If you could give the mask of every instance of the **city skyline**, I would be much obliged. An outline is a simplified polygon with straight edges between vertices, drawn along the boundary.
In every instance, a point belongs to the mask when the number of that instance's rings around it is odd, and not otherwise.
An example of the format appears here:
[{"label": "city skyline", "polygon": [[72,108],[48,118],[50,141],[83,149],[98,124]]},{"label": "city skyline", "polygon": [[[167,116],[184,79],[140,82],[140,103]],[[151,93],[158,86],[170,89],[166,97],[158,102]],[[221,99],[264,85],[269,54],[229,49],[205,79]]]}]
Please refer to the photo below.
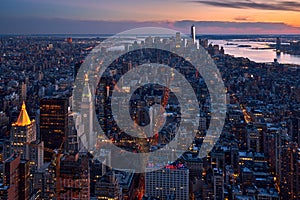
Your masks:
[{"label": "city skyline", "polygon": [[[0,162],[0,199],[71,199],[178,200],[223,199],[234,200],[247,199],[298,200],[300,196],[300,139],[300,84],[299,80],[300,68],[297,60],[292,59],[300,55],[300,42],[297,36],[270,36],[266,39],[254,35],[255,39],[237,40],[225,43],[212,43],[206,38],[193,39],[184,37],[177,31],[173,36],[160,38],[151,36],[143,37],[136,35],[133,40],[120,51],[121,56],[113,57],[114,51],[108,51],[112,46],[102,46],[100,51],[106,55],[92,58],[97,62],[92,62],[87,59],[91,52],[104,38],[95,37],[89,38],[22,36],[1,36],[0,64],[0,106]],[[166,80],[168,87],[162,87],[151,82],[151,74],[161,80],[169,74],[165,69],[153,68],[140,76],[137,72],[126,81],[127,72],[154,63],[171,66],[171,77]],[[262,52],[267,51],[272,53],[271,61],[260,62],[240,56],[226,48],[252,51],[261,57],[267,57]],[[202,55],[196,43],[203,47],[212,60],[204,63],[206,73],[188,63]],[[152,121],[165,124],[158,133],[149,138],[141,127]],[[166,114],[164,121],[149,109],[156,104],[160,104]],[[113,94],[120,89],[127,93],[133,92],[129,100],[119,96],[116,100]],[[190,56],[185,60],[168,53],[173,48]],[[194,88],[189,92],[183,81],[178,79],[176,73],[180,73]],[[219,83],[219,79],[224,81],[224,89],[210,90],[212,83]],[[212,78],[219,76],[206,63],[215,63],[221,76],[216,80]],[[98,135],[93,149],[89,152],[91,139],[94,133]],[[214,97],[226,100],[225,111],[221,109],[223,103],[216,102]],[[194,91],[196,99],[181,102],[184,97],[190,96]],[[93,104],[91,93],[94,89],[95,97],[95,115],[92,114]],[[224,114],[224,121],[214,113],[213,107],[217,107],[217,112]],[[101,76],[98,86],[93,89],[92,81]],[[221,132],[220,136],[210,136],[210,129]],[[187,106],[189,110],[194,110],[199,118],[184,111]],[[288,64],[279,59],[285,55],[290,55]],[[132,128],[136,131],[138,137],[134,137],[128,130]],[[109,66],[102,75],[97,69],[104,69],[107,62]],[[195,26],[191,25],[191,36],[196,35]],[[138,154],[142,158],[137,162],[131,157]],[[206,154],[201,154],[202,148],[211,147]],[[226,91],[226,95],[218,95],[215,91]],[[88,63],[89,71],[84,71],[84,63]],[[132,119],[122,125],[122,118]],[[113,105],[117,105],[118,112],[114,114]],[[150,47],[158,48],[168,48],[165,52]],[[128,115],[123,114],[122,109],[129,110]],[[262,40],[265,46],[257,46]],[[94,117],[99,122],[91,123]],[[179,153],[175,148],[184,148]],[[184,88],[184,94],[177,93]],[[127,152],[135,153],[126,157]],[[144,84],[146,78],[150,83]],[[187,141],[192,136],[192,142]],[[115,152],[112,147],[118,147]],[[190,120],[186,116],[193,116]],[[98,128],[92,126],[99,124]],[[91,67],[95,63],[97,67]]]},{"label": "city skyline", "polygon": [[300,20],[300,0],[276,0],[269,2],[261,0],[126,0],[87,0],[51,0],[2,0],[0,11],[0,192],[0,200],[27,200],[31,199],[60,200],[78,199],[85,200],[199,200],[206,199],[223,200],[300,200]]},{"label": "city skyline", "polygon": [[126,4],[119,0],[115,1],[96,1],[92,0],[85,2],[79,0],[73,1],[44,1],[28,0],[24,1],[16,0],[10,1],[4,0],[0,9],[0,26],[5,28],[1,29],[0,34],[31,34],[64,33],[68,34],[72,33],[85,34],[89,33],[94,34],[112,34],[133,28],[148,26],[156,26],[174,29],[180,31],[185,32],[191,24],[195,24],[198,34],[296,34],[300,33],[299,10],[300,2],[296,1],[275,1],[271,3],[259,1],[243,1],[237,2],[229,0],[222,2],[216,0],[212,1],[188,1],[184,0],[178,1],[140,1],[132,0],[126,1]]}]

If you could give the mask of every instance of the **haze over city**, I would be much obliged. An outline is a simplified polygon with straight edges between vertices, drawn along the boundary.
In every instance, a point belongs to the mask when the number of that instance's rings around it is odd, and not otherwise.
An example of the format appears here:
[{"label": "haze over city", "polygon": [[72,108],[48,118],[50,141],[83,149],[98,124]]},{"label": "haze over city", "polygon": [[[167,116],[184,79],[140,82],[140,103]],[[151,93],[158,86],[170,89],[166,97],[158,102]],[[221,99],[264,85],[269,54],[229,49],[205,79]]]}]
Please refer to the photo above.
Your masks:
[{"label": "haze over city", "polygon": [[148,26],[155,26],[175,29],[186,33],[191,23],[196,25],[198,34],[295,34],[300,33],[300,13],[299,15],[300,2],[287,0],[281,1],[276,0],[271,2],[259,0],[250,1],[246,0],[241,1],[227,0],[223,1],[215,0],[210,1],[172,0],[161,1],[157,0],[150,1],[144,0],[131,0],[125,1],[117,0],[113,1],[99,0],[92,0],[88,1],[76,0],[72,1],[64,0],[43,1],[33,0],[2,0],[0,10],[0,26],[6,28],[1,28],[0,34],[40,34],[56,33],[101,34],[112,34],[133,28]]}]

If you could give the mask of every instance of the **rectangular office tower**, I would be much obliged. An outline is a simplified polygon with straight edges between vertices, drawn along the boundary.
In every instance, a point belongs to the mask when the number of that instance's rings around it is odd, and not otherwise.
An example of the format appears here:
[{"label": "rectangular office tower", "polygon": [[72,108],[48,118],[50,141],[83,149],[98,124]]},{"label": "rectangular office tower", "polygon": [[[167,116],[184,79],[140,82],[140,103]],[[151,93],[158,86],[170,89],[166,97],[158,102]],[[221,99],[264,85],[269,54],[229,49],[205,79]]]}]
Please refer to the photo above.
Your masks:
[{"label": "rectangular office tower", "polygon": [[41,139],[44,143],[44,147],[49,151],[44,151],[44,161],[49,162],[53,156],[49,149],[52,150],[57,150],[63,147],[63,143],[68,130],[68,105],[69,107],[68,99],[66,98],[47,97],[40,100],[40,129]]},{"label": "rectangular office tower", "polygon": [[4,161],[3,180],[3,184],[0,184],[0,199],[11,200],[29,200],[30,194],[30,189],[29,191],[30,183],[29,162],[30,161],[22,160],[21,159],[20,155],[14,154]]},{"label": "rectangular office tower", "polygon": [[173,199],[189,199],[189,169],[182,164],[172,164],[168,165],[162,169],[156,171],[152,171],[152,166],[148,166],[147,171],[145,178],[145,188],[146,190],[145,195],[149,197],[158,198],[162,200]]},{"label": "rectangular office tower", "polygon": [[59,182],[56,186],[59,191],[59,198],[57,199],[64,200],[73,200],[77,199],[84,200],[90,200],[90,177],[89,158],[88,154],[84,153],[80,154],[79,153],[75,155],[65,155],[61,158],[60,167],[60,177],[55,180]]}]

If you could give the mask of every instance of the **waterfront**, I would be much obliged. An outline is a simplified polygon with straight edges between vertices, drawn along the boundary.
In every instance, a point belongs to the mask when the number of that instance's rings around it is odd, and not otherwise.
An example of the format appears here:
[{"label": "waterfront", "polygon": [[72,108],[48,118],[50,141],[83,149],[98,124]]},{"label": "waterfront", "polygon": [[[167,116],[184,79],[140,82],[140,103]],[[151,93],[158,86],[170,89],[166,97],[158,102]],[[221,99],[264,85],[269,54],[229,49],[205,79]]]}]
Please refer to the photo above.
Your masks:
[{"label": "waterfront", "polygon": [[[273,62],[275,58],[277,59],[279,63],[284,64],[295,64],[300,65],[300,55],[292,55],[284,53],[279,54],[281,55],[276,55],[275,49],[268,48],[268,44],[272,44],[273,43],[259,42],[247,40],[209,40],[209,43],[216,44],[223,46],[226,54],[234,55],[236,57],[246,57],[253,61],[258,62]],[[241,45],[249,45],[252,47],[241,47]]]}]

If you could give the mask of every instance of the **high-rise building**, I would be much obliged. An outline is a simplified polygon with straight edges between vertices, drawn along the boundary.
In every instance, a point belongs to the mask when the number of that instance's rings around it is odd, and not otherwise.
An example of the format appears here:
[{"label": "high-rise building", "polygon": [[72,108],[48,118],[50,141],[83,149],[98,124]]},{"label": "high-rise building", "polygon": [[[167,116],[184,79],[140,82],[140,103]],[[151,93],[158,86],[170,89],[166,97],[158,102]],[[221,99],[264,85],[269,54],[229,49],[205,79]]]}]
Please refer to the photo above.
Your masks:
[{"label": "high-rise building", "polygon": [[[40,129],[41,139],[44,143],[45,148],[48,148],[53,150],[58,149],[61,147],[64,140],[68,131],[68,102],[69,102],[67,98],[52,97],[48,97],[40,100]],[[44,161],[50,161],[52,157],[52,154],[44,150]]]},{"label": "high-rise building", "polygon": [[8,128],[9,122],[9,117],[2,111],[0,111],[0,136],[2,139],[5,135]]},{"label": "high-rise building", "polygon": [[36,141],[36,127],[35,120],[30,120],[30,119],[26,110],[26,106],[24,102],[23,101],[22,107],[20,113],[16,122],[12,124],[11,135],[11,153],[20,154],[22,160],[23,159],[30,160],[30,148],[29,144],[34,141]]},{"label": "high-rise building", "polygon": [[184,162],[186,166],[189,170],[189,179],[192,180],[195,178],[200,178],[203,170],[203,160],[199,158],[199,157],[194,154],[190,153],[184,153],[182,157]]},{"label": "high-rise building", "polygon": [[[145,187],[146,191],[145,192],[148,196],[158,198],[164,200],[166,200],[168,196],[172,195],[176,199],[189,199],[189,169],[182,164],[172,164],[166,166],[166,167],[157,171],[150,171],[146,173],[145,178]],[[151,170],[151,166],[145,169],[147,170]]]},{"label": "high-rise building", "polygon": [[21,155],[21,159],[28,160],[29,160],[30,166],[30,170],[34,170],[38,169],[42,164],[43,166],[43,142],[37,139],[36,128],[36,121],[34,120],[30,120],[30,119],[26,110],[26,106],[24,102],[23,101],[22,107],[20,113],[16,122],[12,124],[10,143],[10,153],[17,154]]},{"label": "high-rise building", "polygon": [[78,113],[73,112],[69,114],[68,119],[68,133],[66,137],[65,146],[65,152],[71,154],[75,154],[79,152],[83,147],[83,143],[86,144],[86,137],[84,134],[84,128],[82,120],[82,115]]},{"label": "high-rise building", "polygon": [[[6,187],[6,191],[1,194],[1,195],[5,195],[7,200],[25,200],[29,199],[30,196],[29,191],[29,185],[30,187],[29,180],[30,175],[29,172],[29,165],[28,161],[20,159],[20,155],[14,154],[11,157],[4,161],[4,173],[3,180],[4,184]],[[0,199],[5,199],[1,197],[0,195]]]},{"label": "high-rise building", "polygon": [[223,174],[221,170],[217,168],[214,168],[213,171],[213,181],[214,187],[213,185],[214,191],[214,200],[223,200],[224,198],[224,179]]},{"label": "high-rise building", "polygon": [[106,173],[106,170],[102,169],[107,167],[103,165],[100,161],[96,159],[92,159],[91,162],[91,172],[90,176],[91,184],[90,186],[91,190],[91,196],[96,196],[94,195],[95,193],[95,187],[96,181]]},{"label": "high-rise building", "polygon": [[276,52],[279,52],[280,54],[281,48],[281,41],[279,37],[277,37],[276,40]]},{"label": "high-rise building", "polygon": [[30,168],[33,172],[34,171],[40,168],[44,163],[44,142],[39,140],[38,140],[31,142],[30,147],[30,156],[29,154]]},{"label": "high-rise building", "polygon": [[96,179],[94,191],[95,191],[95,197],[98,199],[110,200],[109,199],[115,200],[122,199],[122,190],[121,190],[119,182],[115,175],[114,171],[110,171],[101,177]]},{"label": "high-rise building", "polygon": [[[128,170],[123,170],[121,171],[115,170],[115,173],[119,183],[122,190],[121,192],[122,194],[122,199],[125,200],[132,200],[136,197],[134,193],[135,193],[136,185],[137,185],[136,178],[137,177],[134,172],[135,171],[130,169]],[[140,180],[143,182],[141,179]]]},{"label": "high-rise building", "polygon": [[2,163],[5,159],[5,144],[3,140],[0,140],[0,163]]},{"label": "high-rise building", "polygon": [[82,95],[81,108],[80,112],[83,117],[82,120],[83,120],[84,130],[84,134],[86,135],[87,143],[85,146],[88,150],[92,150],[95,144],[96,140],[96,136],[93,130],[93,119],[94,121],[93,114],[94,114],[93,109],[93,103],[91,91],[89,85],[89,81],[87,73],[85,76],[85,81]]},{"label": "high-rise building", "polygon": [[196,41],[196,30],[195,25],[192,25],[191,28],[191,36],[194,44]]},{"label": "high-rise building", "polygon": [[59,199],[64,200],[76,199],[89,200],[90,198],[90,179],[89,156],[86,154],[77,154],[75,155],[66,155],[61,158],[60,167],[60,178],[55,180],[60,181],[59,186],[60,191],[55,191],[59,193]]},{"label": "high-rise building", "polygon": [[199,39],[199,43],[203,48],[207,48],[208,46],[208,39]]},{"label": "high-rise building", "polygon": [[180,48],[182,45],[181,37],[180,32],[176,32],[176,36],[175,39],[176,45],[175,43],[176,47],[176,48]]},{"label": "high-rise building", "polygon": [[11,156],[10,149],[11,144],[10,140],[0,140],[0,163],[7,159],[7,158]]},{"label": "high-rise building", "polygon": [[26,160],[21,160],[19,166],[19,178],[20,182],[19,189],[19,199],[25,200],[29,199],[30,195],[30,162]]},{"label": "high-rise building", "polygon": [[257,152],[260,152],[260,142],[261,140],[260,135],[256,128],[254,127],[248,127],[247,130],[247,147],[249,150],[252,149]]},{"label": "high-rise building", "polygon": [[300,116],[299,118],[300,114],[300,111],[296,111],[298,110],[294,111],[293,112],[293,116],[295,117],[291,117],[290,120],[289,133],[292,137],[293,141],[298,143],[299,147],[300,145]]},{"label": "high-rise building", "polygon": [[290,143],[285,145],[282,149],[281,166],[281,178],[280,182],[281,190],[281,198],[284,199],[300,199],[300,150],[296,142],[292,143]]},{"label": "high-rise building", "polygon": [[282,172],[281,163],[283,154],[282,153],[282,148],[284,145],[284,135],[281,128],[271,127],[264,131],[263,135],[264,153],[267,157],[270,164],[270,169],[275,172],[277,184],[279,184],[281,177]]},{"label": "high-rise building", "polygon": [[40,195],[41,199],[53,199],[55,196],[55,189],[56,191],[55,184],[55,165],[54,167],[53,163],[47,162],[49,163],[45,163],[42,167],[41,166],[38,170],[34,171],[32,181],[32,193],[34,194]]},{"label": "high-rise building", "polygon": [[20,155],[12,155],[11,157],[4,161],[4,174],[3,179],[4,185],[8,187],[7,194],[8,199],[12,199],[11,200],[15,199],[19,199],[19,191],[18,193],[20,183],[19,176],[19,175]]}]

